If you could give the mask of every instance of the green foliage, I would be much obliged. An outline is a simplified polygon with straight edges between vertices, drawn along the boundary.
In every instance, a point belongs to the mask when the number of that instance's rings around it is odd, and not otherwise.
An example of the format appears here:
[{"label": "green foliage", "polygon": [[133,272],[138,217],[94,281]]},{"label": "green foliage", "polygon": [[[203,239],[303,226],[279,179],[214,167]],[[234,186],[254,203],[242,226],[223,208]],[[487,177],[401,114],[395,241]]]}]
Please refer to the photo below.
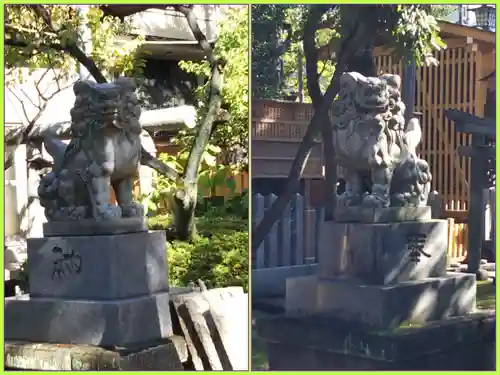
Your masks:
[{"label": "green foliage", "polygon": [[[219,22],[219,35],[215,44],[214,51],[217,58],[223,59],[226,63],[223,70],[224,82],[222,89],[222,107],[226,109],[230,115],[229,121],[218,123],[210,138],[210,143],[220,148],[219,159],[222,158],[223,164],[238,164],[240,168],[246,168],[248,161],[246,157],[248,144],[249,104],[248,79],[249,60],[248,51],[248,7],[242,6],[240,7],[221,7],[222,16]],[[187,61],[180,61],[179,66],[187,72],[192,73],[204,79],[206,84],[198,86],[196,92],[199,103],[199,119],[203,118],[207,110],[206,98],[209,90],[209,79],[211,75],[210,65],[208,61],[197,62]],[[173,141],[174,144],[184,147],[191,144],[196,133],[196,129],[183,129]]]},{"label": "green foliage", "polygon": [[[324,93],[335,70],[335,58],[339,55],[342,38],[346,36],[353,27],[361,24],[365,25],[366,40],[367,44],[376,36],[387,44],[395,48],[396,53],[404,60],[415,59],[418,65],[438,63],[431,54],[445,47],[439,35],[439,28],[435,17],[441,17],[452,10],[453,6],[401,5],[354,5],[332,5],[328,10],[326,6],[315,37],[317,47],[327,51],[332,58],[318,61],[319,83]],[[252,72],[252,89],[255,96],[262,98],[276,98],[282,96],[282,92],[274,88],[275,76],[271,50],[276,43],[274,34],[281,35],[284,21],[291,25],[294,38],[290,47],[284,55],[284,90],[297,92],[299,87],[298,78],[299,61],[303,40],[305,20],[309,11],[313,5],[255,5],[251,16],[259,21],[259,26],[253,33],[254,40],[252,45],[253,67],[258,72]],[[305,101],[310,102],[307,91],[305,68],[305,55],[302,59]],[[360,48],[367,47],[360,44]]]},{"label": "green foliage", "polygon": [[423,64],[429,65],[438,63],[432,56],[433,50],[441,50],[445,46],[440,37],[437,21],[431,14],[427,5],[360,5],[350,6],[340,5],[338,9],[338,30],[341,35],[345,35],[354,26],[364,23],[367,43],[371,40],[375,41],[374,37],[380,35],[385,44],[394,47],[396,54],[404,60],[414,59],[419,66]]},{"label": "green foliage", "polygon": [[[222,232],[231,231],[241,231],[248,230],[248,220],[236,216],[226,215],[223,216],[219,215],[203,215],[198,218],[198,225],[200,232],[204,237],[209,236],[215,232],[222,231]],[[154,216],[148,219],[150,229],[155,230],[163,230],[168,228],[168,226],[171,222],[171,215],[167,214]]]},{"label": "green foliage", "polygon": [[439,35],[439,27],[435,18],[421,6],[417,5],[408,5],[404,6],[398,6],[397,11],[399,18],[393,32],[394,37],[392,40],[397,53],[404,59],[414,58],[418,66],[423,64],[430,65],[438,65],[437,61],[433,56],[433,51],[438,51],[446,47],[445,43],[441,39]]},{"label": "green foliage", "polygon": [[[242,286],[248,291],[248,221],[235,217],[205,217],[198,220],[197,225],[200,235],[193,243],[174,241],[168,244],[169,281],[172,286],[186,286],[191,282],[201,279],[210,287]],[[150,228],[155,230],[167,228],[170,222],[168,216],[150,218]]]},{"label": "green foliage", "polygon": [[[224,186],[229,190],[231,196],[235,193],[236,185],[234,177],[240,170],[239,165],[226,165],[218,163],[217,156],[221,153],[221,149],[217,146],[209,144],[203,153],[198,176],[198,194],[201,196],[197,199],[201,201],[203,192],[212,191],[217,187]],[[159,212],[161,206],[172,208],[171,203],[173,195],[179,188],[179,181],[175,182],[162,176],[158,176],[155,181],[154,186],[154,190],[148,195],[142,198],[142,202],[148,212]],[[159,155],[159,159],[168,166],[174,169],[181,174],[187,161],[190,150],[186,147],[174,155],[163,153]]]},{"label": "green foliage", "polygon": [[458,6],[459,5],[430,5],[428,9],[429,13],[437,19],[440,20],[446,20],[448,16],[450,16],[453,11],[457,10]]},{"label": "green foliage", "polygon": [[[11,70],[8,82],[24,81],[23,72],[15,68],[25,67],[31,70],[39,68],[46,68],[50,67],[62,70],[65,74],[61,78],[68,79],[70,69],[75,67],[75,61],[60,49],[54,49],[49,46],[58,43],[62,48],[71,40],[76,40],[78,36],[77,30],[83,20],[76,14],[76,8],[67,5],[51,6],[50,10],[53,20],[53,27],[62,31],[59,35],[49,29],[45,23],[34,11],[32,7],[24,5],[5,5],[5,39],[15,41],[15,46],[6,45],[4,56],[6,68]],[[62,23],[63,18],[67,21]]]},{"label": "green foliage", "polygon": [[286,17],[287,5],[252,5],[252,39],[251,43],[252,47],[252,97],[267,99],[280,97],[282,93],[277,72],[277,67],[279,63],[279,57],[276,52]]},{"label": "green foliage", "polygon": [[[298,72],[300,68],[299,59],[302,60],[304,100],[307,103],[311,102],[306,83],[306,73],[305,68],[306,60],[303,51],[303,45],[302,36],[308,9],[304,4],[299,6],[287,7],[285,14],[285,21],[291,25],[294,38],[289,49],[283,54],[284,68],[284,91],[291,92],[297,92],[299,88],[299,77]],[[326,91],[331,78],[335,70],[335,64],[333,60],[318,60],[319,83],[322,91]],[[340,36],[334,29],[326,28],[320,28],[316,34],[316,44],[317,48],[323,48],[330,45],[332,38],[339,38]]]},{"label": "green foliage", "polygon": [[228,199],[224,197],[211,197],[198,199],[196,214],[199,216],[204,215],[210,217],[224,217],[228,215],[233,215],[240,218],[248,218],[249,208],[249,195],[247,190],[241,194],[233,196]]},{"label": "green foliage", "polygon": [[[92,51],[91,56],[93,60],[100,69],[108,75],[115,77],[122,75],[129,76],[137,76],[142,73],[145,64],[145,60],[139,57],[136,53],[141,44],[144,40],[144,36],[137,36],[129,40],[128,37],[134,33],[131,24],[123,21],[116,17],[108,16],[104,17],[101,9],[96,6],[90,6],[87,15],[86,21],[92,37]],[[127,39],[122,38],[126,35]]]},{"label": "green foliage", "polygon": [[138,58],[136,52],[143,40],[142,36],[126,40],[120,36],[129,35],[132,30],[130,24],[112,16],[104,16],[99,6],[89,6],[87,14],[79,11],[75,5],[42,5],[40,11],[45,13],[50,20],[50,25],[45,22],[32,5],[6,5],[6,36],[5,63],[10,72],[10,83],[22,82],[27,78],[19,68],[25,67],[32,71],[39,68],[50,68],[58,71],[58,79],[67,81],[76,68],[76,62],[74,58],[68,51],[69,46],[83,46],[82,33],[82,26],[87,26],[91,37],[92,51],[89,56],[105,76],[127,75],[132,76],[139,74],[144,66],[144,60]]},{"label": "green foliage", "polygon": [[[201,165],[199,164],[197,186],[190,189],[190,195],[196,190],[196,194],[201,196],[219,186],[225,186],[233,195],[236,188],[234,177],[238,172],[247,168],[248,124],[249,120],[248,101],[248,6],[238,7],[221,7],[222,16],[219,20],[219,34],[214,47],[215,57],[224,61],[222,95],[223,105],[230,114],[229,121],[216,123],[208,144],[202,155]],[[208,61],[195,62],[181,61],[178,65],[187,72],[195,75],[205,80],[205,84],[198,86],[195,92],[198,98],[198,126],[193,129],[182,129],[171,142],[181,149],[176,155],[161,154],[160,159],[175,169],[182,175],[199,125],[206,116],[210,86],[211,68]],[[159,213],[160,208],[165,208],[175,215],[181,213],[177,209],[174,198],[182,187],[178,185],[181,181],[173,182],[162,177],[158,177],[154,191],[148,197],[144,197],[143,202],[148,211]],[[199,196],[197,201],[202,200]]]}]

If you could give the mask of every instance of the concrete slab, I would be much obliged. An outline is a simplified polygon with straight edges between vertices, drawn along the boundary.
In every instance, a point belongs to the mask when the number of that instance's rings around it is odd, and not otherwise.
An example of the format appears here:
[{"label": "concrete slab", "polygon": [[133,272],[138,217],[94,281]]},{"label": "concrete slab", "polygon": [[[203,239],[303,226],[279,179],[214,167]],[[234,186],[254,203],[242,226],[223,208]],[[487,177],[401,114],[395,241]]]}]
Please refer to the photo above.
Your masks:
[{"label": "concrete slab", "polygon": [[41,342],[63,344],[85,344],[103,346],[121,346],[169,337],[173,334],[169,303],[169,293],[159,293],[138,298],[105,301],[79,300],[68,300],[43,298],[31,298],[27,295],[5,299],[5,330],[4,336],[6,340]]},{"label": "concrete slab", "polygon": [[440,278],[428,278],[423,280],[406,282],[393,285],[374,285],[356,284],[351,281],[314,278],[304,278],[288,281],[287,300],[287,313],[313,313],[324,314],[340,319],[382,329],[386,329],[399,326],[406,323],[421,324],[446,318],[468,314],[475,310],[476,284],[475,275],[465,274],[451,274]]},{"label": "concrete slab", "polygon": [[495,311],[443,320],[423,326],[411,327],[383,331],[370,329],[360,324],[315,314],[295,316],[285,315],[257,319],[257,333],[268,349],[269,371],[337,371],[341,370],[374,371],[380,370],[431,371],[495,371],[495,328],[496,322]]}]

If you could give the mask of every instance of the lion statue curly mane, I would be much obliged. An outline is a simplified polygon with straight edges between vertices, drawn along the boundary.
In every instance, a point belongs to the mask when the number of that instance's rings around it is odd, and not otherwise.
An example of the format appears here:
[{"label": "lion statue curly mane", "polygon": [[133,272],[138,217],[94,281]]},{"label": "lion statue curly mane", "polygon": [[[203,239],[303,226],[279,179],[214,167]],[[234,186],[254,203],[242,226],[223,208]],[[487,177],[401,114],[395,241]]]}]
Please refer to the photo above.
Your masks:
[{"label": "lion statue curly mane", "polygon": [[[72,120],[71,129],[71,139],[68,145],[55,137],[47,137],[44,141],[45,148],[54,159],[54,166],[51,172],[43,177],[38,188],[38,193],[48,221],[63,221],[88,219],[101,220],[144,216],[143,206],[133,200],[132,192],[134,180],[139,166],[141,155],[141,127],[139,121],[140,112],[133,79],[121,77],[113,83],[97,83],[90,81],[79,81],[72,87],[76,97],[74,106],[70,111]],[[111,188],[114,189],[118,205],[111,204]]]},{"label": "lion statue curly mane", "polygon": [[405,106],[401,99],[401,80],[399,76],[387,74],[377,77],[366,77],[354,71],[342,75],[340,80],[341,88],[338,99],[332,104],[333,120],[333,142],[336,152],[336,161],[343,168],[346,185],[346,190],[338,199],[339,204],[346,206],[388,207],[393,206],[426,206],[430,187],[431,176],[427,162],[417,157],[416,150],[421,138],[421,128],[418,120],[414,117],[405,123]]}]

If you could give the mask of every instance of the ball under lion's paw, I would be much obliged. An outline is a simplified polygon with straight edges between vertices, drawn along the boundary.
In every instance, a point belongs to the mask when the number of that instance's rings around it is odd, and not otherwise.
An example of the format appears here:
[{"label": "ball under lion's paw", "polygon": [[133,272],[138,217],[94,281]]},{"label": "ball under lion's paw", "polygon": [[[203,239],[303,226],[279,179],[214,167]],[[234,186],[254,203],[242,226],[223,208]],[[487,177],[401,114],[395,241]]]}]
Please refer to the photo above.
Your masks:
[{"label": "ball under lion's paw", "polygon": [[372,194],[368,193],[363,196],[363,205],[364,207],[377,208],[381,208],[388,207],[389,203],[387,197],[376,194]]},{"label": "ball under lion's paw", "polygon": [[107,204],[108,205],[98,206],[97,211],[97,215],[96,219],[101,220],[111,220],[119,218],[123,215],[122,214],[120,207],[115,205]]},{"label": "ball under lion's paw", "polygon": [[125,205],[121,205],[122,216],[125,217],[140,217],[144,216],[145,212],[144,207],[143,205],[137,202],[132,202],[132,203]]},{"label": "ball under lion's paw", "polygon": [[346,207],[355,206],[361,204],[362,198],[360,194],[353,193],[348,191],[345,191],[345,192],[338,196],[337,199],[337,204],[342,207]]}]

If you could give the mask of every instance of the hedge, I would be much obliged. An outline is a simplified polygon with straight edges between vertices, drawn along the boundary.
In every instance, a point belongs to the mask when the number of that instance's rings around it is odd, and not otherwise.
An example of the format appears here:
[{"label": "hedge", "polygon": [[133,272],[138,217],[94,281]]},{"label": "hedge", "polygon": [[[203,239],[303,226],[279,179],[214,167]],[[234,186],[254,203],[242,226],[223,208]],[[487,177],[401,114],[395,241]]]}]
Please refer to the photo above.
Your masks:
[{"label": "hedge", "polygon": [[[200,237],[193,243],[178,241],[167,242],[167,248],[169,275],[170,284],[174,286],[185,286],[200,279],[204,281],[208,287],[242,286],[247,292],[248,288],[248,272],[249,268],[248,253],[248,221],[235,216],[218,217],[206,216],[197,218],[197,227]],[[157,216],[149,219],[150,229],[159,230],[166,229],[170,221],[168,216]]]}]

